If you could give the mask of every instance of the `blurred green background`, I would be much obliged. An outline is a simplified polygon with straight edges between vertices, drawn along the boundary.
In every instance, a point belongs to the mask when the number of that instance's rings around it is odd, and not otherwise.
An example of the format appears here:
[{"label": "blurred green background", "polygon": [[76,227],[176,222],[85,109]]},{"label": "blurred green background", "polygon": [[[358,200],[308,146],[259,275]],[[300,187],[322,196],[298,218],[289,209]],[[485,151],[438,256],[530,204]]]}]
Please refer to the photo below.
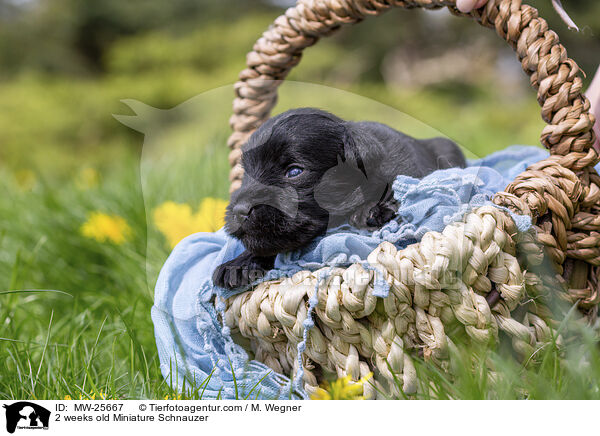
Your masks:
[{"label": "blurred green background", "polygon": [[[188,228],[212,231],[219,220],[206,217],[218,214],[228,195],[226,143],[234,83],[255,40],[291,2],[247,0],[101,0],[0,0],[0,398],[51,398],[101,396],[134,398],[176,396],[160,376],[149,312],[156,275],[172,245],[153,212],[169,201],[178,203],[166,220],[184,233]],[[282,87],[281,103],[275,111],[308,104],[330,109],[347,118],[383,121],[416,135],[426,136],[441,133],[456,141],[475,158],[514,144],[537,144],[542,123],[534,93],[511,49],[492,32],[444,11],[392,10],[380,17],[344,29],[307,50],[303,60]],[[559,35],[566,48],[591,79],[600,60],[600,3],[594,0],[564,1],[565,7],[583,32],[570,32],[550,6],[550,0],[531,1]],[[137,108],[157,108],[162,115],[184,113],[185,127],[168,130],[153,142],[143,136],[143,125],[125,121],[133,130],[118,122],[112,114],[135,115],[122,100],[144,102]],[[123,240],[99,239],[81,229],[95,213],[104,214],[109,231],[119,233]],[[169,152],[182,141],[187,159],[168,159]],[[214,210],[201,209],[201,201],[207,197],[223,200]],[[517,388],[506,397],[522,395]]]}]

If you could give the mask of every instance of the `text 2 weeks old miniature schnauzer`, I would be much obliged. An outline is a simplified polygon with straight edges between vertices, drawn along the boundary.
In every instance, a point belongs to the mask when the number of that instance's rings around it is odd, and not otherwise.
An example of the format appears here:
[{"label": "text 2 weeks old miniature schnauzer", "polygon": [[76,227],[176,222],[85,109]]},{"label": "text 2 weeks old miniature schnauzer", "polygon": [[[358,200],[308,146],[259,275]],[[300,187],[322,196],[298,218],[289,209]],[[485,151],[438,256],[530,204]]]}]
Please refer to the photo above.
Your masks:
[{"label": "text 2 weeks old miniature schnauzer", "polygon": [[273,267],[276,254],[304,247],[328,229],[346,223],[359,228],[378,228],[395,216],[396,208],[391,185],[397,174],[421,178],[438,169],[466,166],[464,156],[456,144],[445,138],[417,140],[380,123],[345,121],[327,112],[312,107],[287,111],[268,120],[252,134],[247,144],[243,145],[242,164],[245,171],[241,187],[232,194],[226,215],[226,231],[241,241],[246,249],[240,256],[219,266],[213,273],[214,285],[226,288],[234,288],[246,285],[261,277]]}]

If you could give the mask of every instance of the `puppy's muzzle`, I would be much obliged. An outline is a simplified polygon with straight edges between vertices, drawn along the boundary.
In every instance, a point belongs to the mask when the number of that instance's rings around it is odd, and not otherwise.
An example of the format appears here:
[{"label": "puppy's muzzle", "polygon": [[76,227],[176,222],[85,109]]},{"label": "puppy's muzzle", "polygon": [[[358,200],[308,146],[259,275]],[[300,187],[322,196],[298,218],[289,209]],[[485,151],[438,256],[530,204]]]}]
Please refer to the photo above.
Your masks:
[{"label": "puppy's muzzle", "polygon": [[231,201],[231,213],[233,220],[228,222],[229,232],[233,233],[247,220],[252,216],[253,209],[260,205],[265,205],[273,207],[293,219],[296,218],[298,211],[298,194],[294,188],[290,187],[282,187],[266,185],[246,174],[240,189],[233,194]]},{"label": "puppy's muzzle", "polygon": [[250,204],[244,203],[237,203],[232,209],[232,213],[236,219],[236,220],[241,221],[243,221],[247,219],[251,212],[253,208]]}]

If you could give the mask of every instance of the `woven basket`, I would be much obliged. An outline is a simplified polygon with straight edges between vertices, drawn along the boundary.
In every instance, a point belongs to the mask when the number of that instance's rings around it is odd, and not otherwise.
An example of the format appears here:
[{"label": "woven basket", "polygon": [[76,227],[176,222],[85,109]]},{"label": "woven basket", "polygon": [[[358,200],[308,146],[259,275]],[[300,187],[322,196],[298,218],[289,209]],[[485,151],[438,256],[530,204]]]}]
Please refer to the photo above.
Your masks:
[{"label": "woven basket", "polygon": [[[255,357],[276,371],[294,377],[302,361],[302,385],[309,394],[317,388],[323,373],[330,372],[356,380],[373,371],[375,385],[364,384],[365,394],[375,397],[377,389],[397,394],[397,384],[407,395],[417,390],[414,356],[442,363],[452,343],[445,332],[461,328],[473,343],[490,343],[501,333],[510,336],[515,351],[527,359],[542,345],[552,340],[554,324],[548,302],[556,298],[577,305],[585,319],[595,320],[599,301],[600,231],[600,178],[593,168],[599,159],[592,146],[594,117],[589,113],[590,103],[583,95],[579,69],[536,9],[517,0],[492,0],[483,8],[466,15],[457,11],[454,0],[301,0],[274,21],[247,56],[247,66],[236,85],[230,136],[231,191],[241,184],[240,147],[269,115],[277,100],[277,89],[288,73],[301,59],[302,51],[346,24],[354,24],[369,16],[376,16],[393,7],[437,9],[446,6],[454,14],[467,16],[492,29],[513,47],[536,92],[546,126],[541,133],[541,143],[552,152],[550,157],[528,168],[492,200],[504,209],[488,206],[473,210],[461,222],[448,225],[442,233],[428,232],[420,242],[399,250],[385,241],[368,256],[368,263],[381,271],[391,290],[385,299],[373,296],[376,273],[357,264],[328,271],[302,271],[289,278],[262,283],[254,289],[226,300],[225,323],[249,339]],[[532,218],[533,226],[529,232],[519,232],[506,209]],[[306,335],[305,322],[310,314],[315,324]],[[316,304],[313,314],[308,313],[309,300]]]}]

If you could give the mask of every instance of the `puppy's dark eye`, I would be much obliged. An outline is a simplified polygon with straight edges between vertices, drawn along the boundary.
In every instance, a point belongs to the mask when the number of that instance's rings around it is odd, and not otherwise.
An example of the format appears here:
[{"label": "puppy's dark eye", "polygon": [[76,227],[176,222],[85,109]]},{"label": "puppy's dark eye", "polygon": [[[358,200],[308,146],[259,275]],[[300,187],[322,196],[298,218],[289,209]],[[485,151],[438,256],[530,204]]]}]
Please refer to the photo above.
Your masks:
[{"label": "puppy's dark eye", "polygon": [[290,166],[286,171],[285,175],[289,178],[293,178],[299,176],[301,173],[302,175],[303,170],[301,167],[297,166]]}]

